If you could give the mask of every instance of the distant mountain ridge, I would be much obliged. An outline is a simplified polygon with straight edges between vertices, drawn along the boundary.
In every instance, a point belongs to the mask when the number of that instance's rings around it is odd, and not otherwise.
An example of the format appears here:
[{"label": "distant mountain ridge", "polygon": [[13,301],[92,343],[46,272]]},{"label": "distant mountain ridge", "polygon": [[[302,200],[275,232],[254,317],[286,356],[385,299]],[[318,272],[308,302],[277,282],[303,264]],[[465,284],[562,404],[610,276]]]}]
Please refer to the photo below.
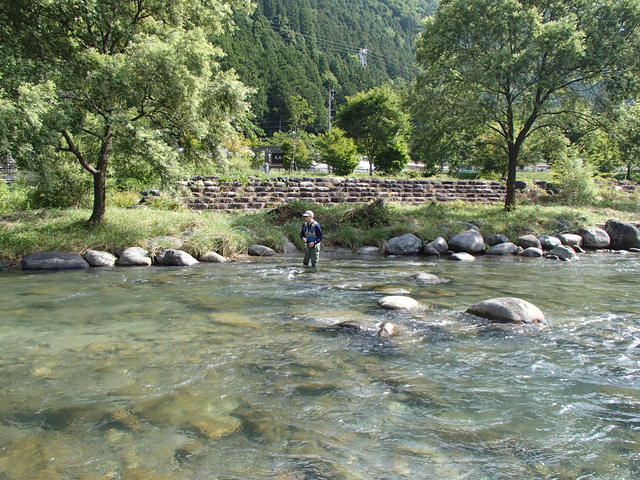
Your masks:
[{"label": "distant mountain ridge", "polygon": [[416,74],[414,41],[422,26],[422,20],[435,10],[435,0],[258,0],[254,15],[237,17],[238,29],[224,40],[223,46],[227,54],[225,66],[235,69],[244,83],[257,90],[253,101],[256,125],[267,133],[288,128],[291,114],[290,97],[297,95],[304,97],[313,109],[316,118],[309,130],[320,131],[327,129],[329,97],[333,91],[332,106],[339,105],[345,97],[392,80],[402,83],[411,80]]}]

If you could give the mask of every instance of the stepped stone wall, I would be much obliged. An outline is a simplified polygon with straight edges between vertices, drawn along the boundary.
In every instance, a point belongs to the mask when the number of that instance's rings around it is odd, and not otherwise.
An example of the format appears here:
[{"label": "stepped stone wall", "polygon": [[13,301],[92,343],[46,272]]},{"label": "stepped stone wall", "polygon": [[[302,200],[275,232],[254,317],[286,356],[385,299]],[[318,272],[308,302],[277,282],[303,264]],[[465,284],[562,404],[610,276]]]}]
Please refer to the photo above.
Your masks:
[{"label": "stepped stone wall", "polygon": [[298,178],[280,177],[265,181],[257,178],[246,182],[224,182],[215,177],[195,177],[187,182],[181,182],[191,191],[191,195],[183,200],[189,207],[196,210],[224,210],[273,208],[281,204],[299,200],[323,204],[350,203],[368,203],[379,198],[391,203],[418,204],[434,201],[441,202],[460,200],[475,202],[497,202],[504,201],[506,188],[502,182],[476,181],[444,181],[412,179],[350,178]]}]

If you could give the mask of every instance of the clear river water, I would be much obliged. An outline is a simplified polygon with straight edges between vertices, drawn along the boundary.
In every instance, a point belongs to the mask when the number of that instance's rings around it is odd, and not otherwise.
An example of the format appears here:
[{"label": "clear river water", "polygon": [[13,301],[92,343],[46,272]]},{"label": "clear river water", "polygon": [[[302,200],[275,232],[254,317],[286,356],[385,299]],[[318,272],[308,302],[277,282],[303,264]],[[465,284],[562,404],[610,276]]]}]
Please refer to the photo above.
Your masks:
[{"label": "clear river water", "polygon": [[[49,273],[0,273],[0,480],[329,479],[487,479],[640,479],[640,256],[593,253],[571,263],[515,258],[479,258],[475,264],[423,258],[397,259],[322,255],[319,271],[303,270],[298,258],[276,258],[179,268],[119,268]],[[548,320],[541,326],[494,325],[463,312],[473,303],[499,296],[517,296],[536,304]],[[420,314],[378,310],[376,299],[396,293],[409,295],[430,308]],[[382,320],[397,323],[401,334],[391,339],[378,339],[373,326]],[[372,327],[370,332],[339,332],[326,327],[349,319]],[[425,286],[410,277],[420,271],[447,277],[450,282]]]}]

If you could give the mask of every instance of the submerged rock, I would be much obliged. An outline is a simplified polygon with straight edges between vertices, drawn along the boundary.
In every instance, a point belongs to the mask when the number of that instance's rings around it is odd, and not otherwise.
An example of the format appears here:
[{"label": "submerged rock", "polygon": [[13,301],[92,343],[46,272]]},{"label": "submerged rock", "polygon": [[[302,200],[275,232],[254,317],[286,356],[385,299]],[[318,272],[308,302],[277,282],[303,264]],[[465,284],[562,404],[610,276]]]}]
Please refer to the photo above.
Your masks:
[{"label": "submerged rock", "polygon": [[148,252],[144,249],[140,247],[129,247],[122,252],[121,256],[117,260],[116,264],[122,266],[150,266],[152,262],[151,258],[148,256]]},{"label": "submerged rock", "polygon": [[158,253],[155,257],[156,264],[163,266],[191,266],[195,264],[200,263],[195,258],[185,251],[173,249],[167,249]]},{"label": "submerged rock", "polygon": [[392,337],[398,335],[398,330],[395,324],[389,322],[385,322],[380,325],[378,332],[378,336],[383,338],[387,338]]},{"label": "submerged rock", "polygon": [[610,243],[610,238],[608,234],[605,230],[599,228],[593,227],[587,227],[579,230],[578,233],[581,236],[583,241],[582,246],[588,249],[600,249],[609,247]]},{"label": "submerged rock", "polygon": [[610,247],[615,250],[627,250],[631,248],[640,248],[640,230],[632,224],[611,219],[606,222],[605,229],[611,239]]},{"label": "submerged rock", "polygon": [[474,229],[470,229],[455,235],[449,238],[448,242],[449,249],[455,252],[464,252],[472,254],[482,252],[485,250],[485,245],[484,240],[480,232]]},{"label": "submerged rock", "polygon": [[89,268],[90,265],[80,256],[75,254],[62,252],[41,252],[39,253],[29,254],[23,257],[20,262],[22,270],[55,270],[80,269]]},{"label": "submerged rock", "polygon": [[88,262],[90,266],[95,267],[110,266],[114,266],[116,262],[117,257],[108,252],[92,250],[88,250],[84,255],[84,259]]},{"label": "submerged rock", "polygon": [[215,440],[236,432],[242,428],[242,423],[238,418],[228,415],[224,416],[221,416],[200,420],[193,423],[193,426],[197,429],[200,434],[209,439]]},{"label": "submerged rock", "polygon": [[416,236],[410,233],[407,233],[402,235],[392,238],[386,242],[385,253],[387,255],[414,255],[420,252],[422,248],[422,241]]},{"label": "submerged rock", "polygon": [[356,251],[357,254],[362,255],[377,255],[381,252],[379,247],[371,246],[363,246]]},{"label": "submerged rock", "polygon": [[525,324],[544,322],[544,316],[538,307],[522,299],[514,297],[503,297],[490,299],[476,304],[468,308],[466,312],[500,323],[527,323]]},{"label": "submerged rock", "polygon": [[511,242],[504,242],[506,243],[501,243],[493,246],[488,249],[484,254],[492,256],[515,255],[520,251],[520,247]]},{"label": "submerged rock", "polygon": [[211,251],[206,253],[200,257],[200,262],[218,263],[222,263],[227,262],[227,259],[223,256],[215,252]]},{"label": "submerged rock", "polygon": [[272,256],[276,255],[276,252],[272,249],[266,246],[262,245],[251,245],[248,250],[248,254],[252,256]]},{"label": "submerged rock", "polygon": [[423,272],[420,272],[415,274],[410,277],[422,283],[429,284],[433,284],[446,283],[450,281],[445,278],[440,277],[436,275]]},{"label": "submerged rock", "polygon": [[404,296],[396,295],[391,296],[386,296],[382,298],[377,301],[378,306],[384,309],[388,310],[392,310],[409,312],[413,312],[418,311],[424,309],[414,298]]}]

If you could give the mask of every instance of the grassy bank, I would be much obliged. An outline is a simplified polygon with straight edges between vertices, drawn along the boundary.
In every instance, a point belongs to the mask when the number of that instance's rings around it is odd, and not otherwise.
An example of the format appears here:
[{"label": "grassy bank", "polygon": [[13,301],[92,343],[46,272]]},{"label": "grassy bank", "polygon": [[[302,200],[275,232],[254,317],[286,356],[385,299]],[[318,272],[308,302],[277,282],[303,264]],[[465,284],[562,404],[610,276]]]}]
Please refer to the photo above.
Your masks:
[{"label": "grassy bank", "polygon": [[87,227],[84,222],[90,215],[89,210],[77,209],[28,211],[4,215],[0,219],[0,262],[16,263],[24,254],[42,251],[64,251],[82,253],[88,249],[116,250],[130,246],[142,246],[152,252],[175,246],[175,241],[168,237],[176,237],[184,242],[182,249],[196,256],[212,250],[227,256],[243,255],[250,244],[260,243],[281,251],[286,237],[300,245],[298,234],[301,222],[300,213],[309,208],[313,208],[325,232],[325,245],[354,248],[366,245],[380,246],[391,237],[408,232],[413,233],[427,241],[438,235],[448,235],[465,229],[459,222],[473,222],[479,224],[484,234],[504,233],[513,238],[526,233],[540,234],[571,230],[585,226],[600,225],[610,218],[640,222],[640,213],[601,208],[573,208],[557,206],[523,205],[513,212],[505,212],[500,205],[478,205],[461,202],[428,204],[423,206],[383,205],[323,207],[300,202],[287,204],[275,210],[252,213],[225,214],[213,212],[171,211],[144,208],[138,209],[110,208],[104,224],[93,228]]}]

